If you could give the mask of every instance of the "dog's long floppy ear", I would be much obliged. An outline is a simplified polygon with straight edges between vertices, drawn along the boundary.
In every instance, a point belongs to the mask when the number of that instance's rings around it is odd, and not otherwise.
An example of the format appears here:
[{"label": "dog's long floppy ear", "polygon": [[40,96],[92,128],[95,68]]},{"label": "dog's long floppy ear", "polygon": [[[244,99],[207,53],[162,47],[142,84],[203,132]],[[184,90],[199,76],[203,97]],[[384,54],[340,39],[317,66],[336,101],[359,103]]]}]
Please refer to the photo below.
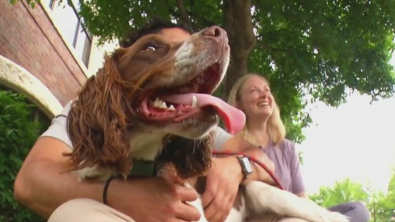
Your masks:
[{"label": "dog's long floppy ear", "polygon": [[94,76],[88,78],[86,83],[78,94],[78,98],[73,104],[68,117],[67,127],[73,147],[73,151],[69,154],[64,154],[70,157],[73,165],[73,169],[78,169],[95,166],[102,168],[110,169],[122,174],[127,173],[131,167],[131,162],[128,155],[129,141],[128,143],[127,130],[130,122],[127,118],[127,114],[132,112],[130,105],[130,96],[128,96],[127,83],[122,78],[118,70],[118,63],[120,56],[124,53],[124,49],[119,49],[110,56],[106,58],[102,69]]},{"label": "dog's long floppy ear", "polygon": [[178,176],[182,179],[188,179],[196,177],[204,176],[210,168],[212,163],[211,156],[211,148],[213,140],[213,134],[211,134],[207,137],[199,140],[192,140],[177,136],[167,136],[164,140],[164,148],[161,153],[157,158],[158,167],[165,166],[163,165],[169,164],[173,165],[176,171]]}]

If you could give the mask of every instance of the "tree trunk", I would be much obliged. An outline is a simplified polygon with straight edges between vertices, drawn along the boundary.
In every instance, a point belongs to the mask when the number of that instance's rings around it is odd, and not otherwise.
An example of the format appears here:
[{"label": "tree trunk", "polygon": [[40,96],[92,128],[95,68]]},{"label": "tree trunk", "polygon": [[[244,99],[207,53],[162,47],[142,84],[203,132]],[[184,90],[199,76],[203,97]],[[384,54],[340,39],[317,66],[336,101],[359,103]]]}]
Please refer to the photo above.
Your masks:
[{"label": "tree trunk", "polygon": [[256,38],[253,32],[253,28],[251,12],[251,0],[224,0],[223,9],[223,28],[228,32],[229,42],[231,49],[231,59],[226,78],[222,90],[222,97],[227,99],[229,92],[236,81],[248,72],[248,57],[256,42]]}]

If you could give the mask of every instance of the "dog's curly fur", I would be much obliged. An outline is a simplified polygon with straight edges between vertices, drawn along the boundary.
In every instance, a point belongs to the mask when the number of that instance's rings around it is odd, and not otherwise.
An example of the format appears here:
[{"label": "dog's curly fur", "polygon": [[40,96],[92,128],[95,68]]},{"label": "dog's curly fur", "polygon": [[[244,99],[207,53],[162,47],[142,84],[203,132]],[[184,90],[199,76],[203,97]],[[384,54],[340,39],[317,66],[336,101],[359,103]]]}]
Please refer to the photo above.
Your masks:
[{"label": "dog's curly fur", "polygon": [[194,177],[204,176],[211,166],[211,159],[212,155],[211,148],[213,140],[213,132],[210,135],[203,139],[199,140],[195,140],[187,139],[182,137],[171,135],[167,135],[164,139],[164,148],[160,155],[157,157],[158,169],[167,164],[171,164],[176,170],[178,176],[182,179],[186,180],[190,178],[196,178]]},{"label": "dog's curly fur", "polygon": [[[155,54],[149,54],[143,48],[163,41],[159,35],[149,35],[144,37],[131,47],[118,49],[111,55],[106,57],[102,68],[93,76],[87,79],[85,84],[78,94],[78,98],[73,103],[68,117],[67,128],[73,147],[72,153],[63,154],[71,159],[72,170],[77,170],[89,168],[94,168],[101,172],[110,171],[118,175],[126,176],[132,168],[132,154],[136,148],[130,141],[142,136],[139,131],[150,128],[150,123],[142,121],[142,117],[137,112],[142,96],[157,86],[158,82],[168,81],[173,74],[175,63],[174,53],[181,47],[182,43],[170,45],[165,42],[163,48],[167,48],[166,54],[159,51]],[[162,161],[168,161],[175,165],[182,176],[189,177],[193,175],[203,175],[210,165],[210,153],[209,148],[211,139],[193,140],[169,135],[164,137],[168,139],[173,138],[170,143],[166,142],[166,149],[161,156]],[[208,114],[203,110],[201,116]],[[184,149],[176,149],[177,145]],[[135,55],[143,52],[140,57]],[[191,162],[195,165],[186,164]]]},{"label": "dog's curly fur", "polygon": [[65,156],[69,156],[75,170],[96,165],[99,168],[110,168],[121,174],[127,174],[131,168],[132,163],[129,154],[129,148],[128,133],[134,122],[130,118],[134,113],[129,102],[131,97],[128,92],[138,85],[132,85],[123,79],[118,71],[117,66],[119,54],[115,53],[110,57],[106,58],[104,66],[96,75],[89,78],[83,88],[80,90],[78,98],[73,104],[69,114],[67,127],[71,141],[73,145],[73,152],[64,154]]},{"label": "dog's curly fur", "polygon": [[[155,113],[149,111],[147,107],[150,99],[152,108],[156,107],[152,99],[160,95],[162,88],[173,87],[171,93],[180,93],[173,88],[190,83],[196,75],[202,78],[198,82],[214,73],[205,71],[213,65],[220,65],[217,74],[221,72],[216,88],[225,74],[229,59],[229,47],[225,33],[217,27],[212,27],[211,31],[212,35],[204,35],[203,31],[192,35],[185,43],[170,43],[158,35],[150,35],[140,38],[138,42],[125,49],[121,48],[105,59],[104,67],[96,75],[89,78],[71,107],[68,118],[67,127],[73,147],[72,153],[64,154],[69,157],[74,170],[78,170],[79,179],[94,179],[105,180],[114,175],[126,177],[133,166],[131,159],[152,160],[156,158],[161,166],[171,165],[181,179],[195,178],[196,189],[203,189],[205,181],[203,177],[211,165],[211,149],[214,136],[210,133],[217,121],[213,107],[201,107],[181,116],[188,120],[176,121],[177,113],[168,114],[168,119],[155,118]],[[332,222],[347,222],[346,217],[326,210],[311,202],[285,191],[280,190],[262,182],[252,181],[239,190],[240,201],[232,209],[226,221],[245,221],[249,215],[258,215],[270,211],[277,214],[300,218],[315,222],[327,221]],[[199,222],[207,222],[203,215],[203,207],[200,199],[190,203],[201,211],[202,216]],[[211,88],[202,92],[211,93],[215,90]],[[191,93],[201,93],[198,88]],[[192,110],[195,106],[189,105]],[[166,176],[164,171],[161,176]],[[182,107],[177,111],[183,111]]]}]

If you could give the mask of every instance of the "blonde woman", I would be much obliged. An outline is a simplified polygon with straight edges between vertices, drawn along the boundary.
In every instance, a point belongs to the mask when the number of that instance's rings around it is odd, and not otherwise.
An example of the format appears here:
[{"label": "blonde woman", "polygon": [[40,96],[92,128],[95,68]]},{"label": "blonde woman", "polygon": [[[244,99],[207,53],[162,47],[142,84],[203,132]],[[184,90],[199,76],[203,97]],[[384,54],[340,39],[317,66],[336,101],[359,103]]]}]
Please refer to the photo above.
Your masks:
[{"label": "blonde woman", "polygon": [[[238,108],[244,112],[247,118],[246,125],[244,129],[235,136],[247,141],[256,146],[262,147],[260,148],[274,164],[275,174],[284,188],[288,191],[302,198],[308,198],[300,168],[300,162],[293,142],[285,138],[285,129],[280,117],[280,111],[271,92],[269,82],[262,76],[255,74],[249,74],[239,79],[233,87],[229,95],[228,103]],[[351,218],[351,222],[369,222],[369,212],[363,204],[358,202],[350,202],[330,208],[330,210],[339,212]],[[230,135],[223,131],[217,135],[216,144],[226,140]],[[222,147],[220,144],[215,147]]]}]

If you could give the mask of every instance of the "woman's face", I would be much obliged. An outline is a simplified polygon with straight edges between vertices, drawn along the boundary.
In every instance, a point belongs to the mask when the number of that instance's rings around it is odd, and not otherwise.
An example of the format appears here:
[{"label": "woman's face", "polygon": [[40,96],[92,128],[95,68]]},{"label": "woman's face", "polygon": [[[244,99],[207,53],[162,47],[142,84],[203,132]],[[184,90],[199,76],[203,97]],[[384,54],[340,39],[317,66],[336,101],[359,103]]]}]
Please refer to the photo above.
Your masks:
[{"label": "woman's face", "polygon": [[240,100],[238,105],[240,109],[244,111],[247,117],[251,118],[255,116],[258,117],[269,117],[273,113],[274,105],[274,100],[270,90],[270,88],[266,81],[256,76],[253,76],[247,80],[242,87],[240,93]]}]

